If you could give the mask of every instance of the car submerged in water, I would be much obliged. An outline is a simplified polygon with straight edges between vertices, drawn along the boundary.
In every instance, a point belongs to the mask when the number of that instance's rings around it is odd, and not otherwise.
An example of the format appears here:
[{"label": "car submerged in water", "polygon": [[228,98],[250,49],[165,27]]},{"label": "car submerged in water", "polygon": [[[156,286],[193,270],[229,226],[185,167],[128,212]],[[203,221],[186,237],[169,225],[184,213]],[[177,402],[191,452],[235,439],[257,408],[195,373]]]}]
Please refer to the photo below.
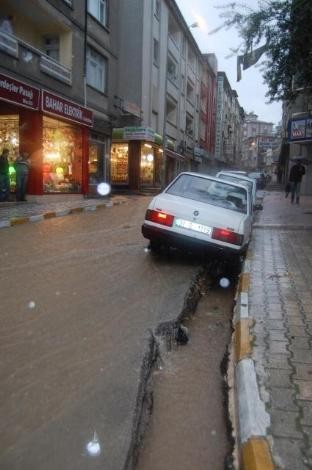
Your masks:
[{"label": "car submerged in water", "polygon": [[172,247],[190,251],[199,251],[203,253],[210,253],[238,258],[247,248],[251,236],[252,222],[252,198],[250,192],[246,186],[203,174],[188,172],[183,172],[176,177],[163,192],[153,198],[147,209],[142,229],[142,235],[150,241],[150,251],[157,252],[164,248]]}]

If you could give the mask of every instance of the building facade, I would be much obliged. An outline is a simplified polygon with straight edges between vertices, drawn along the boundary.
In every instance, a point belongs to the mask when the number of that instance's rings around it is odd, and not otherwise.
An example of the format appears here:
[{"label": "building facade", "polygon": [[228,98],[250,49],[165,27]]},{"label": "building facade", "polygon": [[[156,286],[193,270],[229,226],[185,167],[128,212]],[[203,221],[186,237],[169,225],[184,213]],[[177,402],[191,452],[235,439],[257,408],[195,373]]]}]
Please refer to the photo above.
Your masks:
[{"label": "building facade", "polygon": [[187,25],[174,0],[135,0],[131,1],[121,0],[120,5],[119,27],[120,33],[119,74],[117,98],[119,110],[118,126],[113,130],[112,159],[112,184],[136,189],[154,186],[161,186],[169,182],[180,171],[187,169],[197,170],[201,165],[203,157],[200,150],[199,124],[201,83],[203,59],[200,51]]},{"label": "building facade", "polygon": [[217,77],[217,103],[216,128],[215,164],[217,168],[235,168],[240,166],[242,157],[242,129],[244,117],[244,111],[239,104],[237,93],[231,87],[225,72],[218,72]]},{"label": "building facade", "polygon": [[[46,1],[32,0],[21,2],[17,0],[2,0],[0,7],[0,149],[9,147],[11,164],[10,175],[11,190],[14,191],[14,161],[19,151],[27,151],[31,157],[31,168],[28,192],[33,195],[72,194],[87,194],[95,181],[104,178],[106,171],[105,158],[108,154],[111,134],[111,118],[116,68],[117,39],[111,33],[108,18],[107,2],[100,0],[75,0],[50,0]],[[118,16],[117,5],[110,8],[110,23]]]}]

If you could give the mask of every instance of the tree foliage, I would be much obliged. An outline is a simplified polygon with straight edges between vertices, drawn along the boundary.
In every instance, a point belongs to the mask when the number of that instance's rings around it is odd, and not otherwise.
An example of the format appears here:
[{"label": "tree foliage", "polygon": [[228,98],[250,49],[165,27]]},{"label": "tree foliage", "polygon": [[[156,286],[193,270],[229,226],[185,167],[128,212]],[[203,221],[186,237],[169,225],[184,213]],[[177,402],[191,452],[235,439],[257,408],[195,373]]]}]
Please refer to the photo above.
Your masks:
[{"label": "tree foliage", "polygon": [[268,89],[267,95],[271,101],[283,100],[292,101],[298,93],[300,89],[304,88],[306,93],[312,93],[312,0],[258,0],[258,9],[253,9],[245,4],[234,2],[219,7],[222,11],[220,16],[223,20],[222,28],[236,28],[242,40],[239,50],[239,54],[245,54],[254,50],[257,46],[267,44],[266,58],[261,65],[261,70]]}]

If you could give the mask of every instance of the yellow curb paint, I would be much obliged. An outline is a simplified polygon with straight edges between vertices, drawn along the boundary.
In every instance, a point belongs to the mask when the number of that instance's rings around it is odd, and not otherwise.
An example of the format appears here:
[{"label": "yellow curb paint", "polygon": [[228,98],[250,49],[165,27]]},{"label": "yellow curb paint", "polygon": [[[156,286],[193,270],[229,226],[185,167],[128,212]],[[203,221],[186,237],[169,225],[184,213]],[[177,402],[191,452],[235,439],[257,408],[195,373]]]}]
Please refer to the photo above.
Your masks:
[{"label": "yellow curb paint", "polygon": [[52,211],[54,212],[48,212],[43,215],[44,219],[49,219],[55,217],[56,217],[56,212]]},{"label": "yellow curb paint", "polygon": [[70,214],[79,213],[83,211],[83,207],[76,207],[78,208],[74,208],[70,209]]},{"label": "yellow curb paint", "polygon": [[14,218],[10,220],[10,225],[13,226],[23,224],[28,222],[29,220],[30,219],[26,217],[24,217],[19,218]]},{"label": "yellow curb paint", "polygon": [[251,438],[242,447],[242,470],[274,470],[275,468],[272,459],[267,441],[263,438]]},{"label": "yellow curb paint", "polygon": [[248,292],[249,288],[250,280],[250,274],[246,272],[245,272],[240,275],[239,288],[240,292]]},{"label": "yellow curb paint", "polygon": [[237,322],[235,326],[235,353],[236,361],[238,362],[242,359],[251,356],[251,338],[249,329],[250,325],[250,319],[244,319]]}]

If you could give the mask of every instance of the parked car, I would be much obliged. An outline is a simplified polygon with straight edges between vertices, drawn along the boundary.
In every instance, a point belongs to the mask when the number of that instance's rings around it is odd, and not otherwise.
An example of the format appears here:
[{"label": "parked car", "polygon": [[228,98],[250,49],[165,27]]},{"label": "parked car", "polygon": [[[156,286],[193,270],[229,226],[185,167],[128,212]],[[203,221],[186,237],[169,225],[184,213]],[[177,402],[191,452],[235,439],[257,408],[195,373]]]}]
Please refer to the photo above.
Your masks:
[{"label": "parked car", "polygon": [[264,188],[266,184],[266,178],[264,174],[265,173],[258,171],[260,172],[252,172],[248,173],[248,177],[255,179],[257,183],[257,189],[264,189]]},{"label": "parked car", "polygon": [[226,181],[207,175],[189,172],[184,172],[177,176],[169,186],[152,200],[148,207],[142,227],[142,235],[150,241],[150,248],[152,252],[158,251],[163,247],[176,247],[192,251],[201,250],[209,253],[220,254],[236,258],[246,250],[251,236],[252,216],[252,203],[249,191],[246,186]]},{"label": "parked car", "polygon": [[237,173],[233,173],[228,171],[222,171],[217,173],[216,177],[220,178],[221,179],[231,181],[235,183],[246,185],[251,193],[252,197],[253,206],[255,207],[256,205],[256,198],[257,184],[255,179],[247,177],[247,176]]}]

